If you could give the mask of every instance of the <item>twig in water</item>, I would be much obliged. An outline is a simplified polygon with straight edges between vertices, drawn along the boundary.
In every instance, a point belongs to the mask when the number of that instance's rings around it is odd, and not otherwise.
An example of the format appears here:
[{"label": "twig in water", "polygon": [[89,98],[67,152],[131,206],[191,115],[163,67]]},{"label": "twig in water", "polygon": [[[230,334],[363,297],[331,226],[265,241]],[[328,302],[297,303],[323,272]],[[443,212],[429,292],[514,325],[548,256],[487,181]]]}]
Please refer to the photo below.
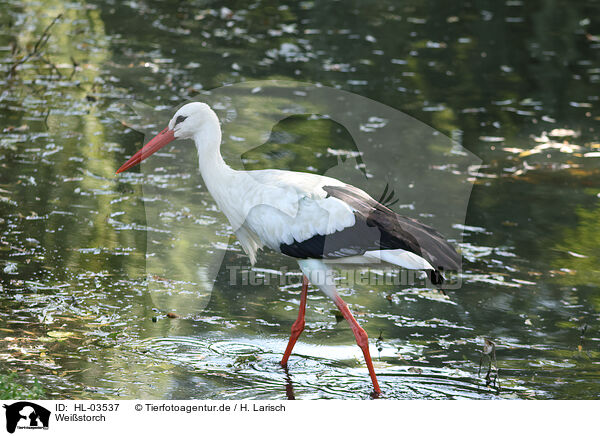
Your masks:
[{"label": "twig in water", "polygon": [[585,334],[587,330],[588,327],[587,324],[584,324],[581,330],[580,341],[579,345],[578,346],[578,351],[581,352],[583,351],[584,345]]},{"label": "twig in water", "polygon": [[[49,39],[51,35],[49,33],[50,30],[57,21],[64,15],[62,14],[57,15],[45,29],[40,37],[34,46],[33,50],[26,55],[21,59],[14,62],[10,69],[9,77],[15,74],[18,67],[26,62],[34,56],[41,57],[41,53],[40,50],[45,46]],[[57,69],[54,65],[50,63],[50,65]]]},{"label": "twig in water", "polygon": [[[480,375],[481,368],[484,357],[487,357],[489,360],[488,370],[485,378],[486,382],[486,386],[490,386],[490,383],[494,387],[499,391],[500,389],[500,384],[498,380],[499,369],[498,369],[496,357],[495,353],[496,347],[495,343],[488,338],[484,338],[484,344],[482,352],[480,359],[478,373],[478,378]],[[493,379],[491,378],[492,368],[492,363],[495,370]]]},{"label": "twig in water", "polygon": [[383,343],[384,339],[383,336],[383,332],[381,329],[380,332],[378,339],[376,341],[376,345],[379,355],[379,359],[381,359],[381,352],[383,349]]},{"label": "twig in water", "polygon": [[44,119],[44,124],[47,129],[49,129],[48,120],[50,113],[51,109],[49,108],[48,108],[45,114]]}]

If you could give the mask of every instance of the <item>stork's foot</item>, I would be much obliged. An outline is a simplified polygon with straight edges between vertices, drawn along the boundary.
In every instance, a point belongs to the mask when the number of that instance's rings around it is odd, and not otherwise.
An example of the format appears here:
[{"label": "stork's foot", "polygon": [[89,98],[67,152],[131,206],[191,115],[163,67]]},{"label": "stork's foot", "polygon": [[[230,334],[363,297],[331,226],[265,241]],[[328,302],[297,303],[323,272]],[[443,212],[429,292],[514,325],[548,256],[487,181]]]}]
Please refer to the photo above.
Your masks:
[{"label": "stork's foot", "polygon": [[[344,317],[349,323],[354,334],[358,345],[362,350],[365,360],[372,382],[374,390],[372,394],[372,398],[378,398],[381,392],[374,369],[369,349],[368,335],[355,319],[344,301],[337,295],[335,295],[334,302],[342,313]],[[292,326],[290,338],[282,359],[280,363],[284,368],[287,368],[287,364],[293,348],[299,337],[304,329],[305,323],[305,314],[308,286],[308,279],[304,274],[303,279],[299,312],[297,319]]]},{"label": "stork's foot", "polygon": [[364,329],[360,326],[353,316],[346,304],[340,297],[336,295],[334,302],[342,313],[344,317],[349,323],[354,334],[358,345],[362,350],[365,360],[373,385],[374,391],[374,395],[378,396],[381,392],[374,369],[369,349],[368,336]]},{"label": "stork's foot", "polygon": [[292,351],[294,346],[298,339],[304,329],[305,323],[305,313],[307,297],[308,284],[308,280],[306,276],[303,276],[303,281],[302,286],[300,306],[297,320],[296,320],[292,326],[290,338],[282,359],[280,363],[283,367],[287,367],[287,363]]}]

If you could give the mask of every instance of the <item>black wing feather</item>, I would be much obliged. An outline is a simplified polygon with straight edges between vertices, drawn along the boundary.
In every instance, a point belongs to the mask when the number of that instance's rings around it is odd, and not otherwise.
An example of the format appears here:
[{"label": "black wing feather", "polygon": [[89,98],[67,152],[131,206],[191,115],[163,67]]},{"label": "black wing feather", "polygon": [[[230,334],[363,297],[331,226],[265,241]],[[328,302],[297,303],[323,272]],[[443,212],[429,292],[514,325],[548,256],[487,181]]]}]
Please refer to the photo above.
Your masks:
[{"label": "black wing feather", "polygon": [[437,270],[432,272],[431,278],[433,283],[443,280],[439,271],[450,270],[460,271],[460,257],[451,244],[436,230],[416,220],[397,214],[368,195],[363,191],[350,185],[342,186],[323,186],[329,196],[339,199],[355,209],[356,225],[328,235],[316,235],[305,241],[294,241],[290,244],[281,244],[280,249],[283,254],[298,258],[309,258],[332,259],[363,254],[367,251],[381,249],[403,249],[419,255],[429,262]]}]

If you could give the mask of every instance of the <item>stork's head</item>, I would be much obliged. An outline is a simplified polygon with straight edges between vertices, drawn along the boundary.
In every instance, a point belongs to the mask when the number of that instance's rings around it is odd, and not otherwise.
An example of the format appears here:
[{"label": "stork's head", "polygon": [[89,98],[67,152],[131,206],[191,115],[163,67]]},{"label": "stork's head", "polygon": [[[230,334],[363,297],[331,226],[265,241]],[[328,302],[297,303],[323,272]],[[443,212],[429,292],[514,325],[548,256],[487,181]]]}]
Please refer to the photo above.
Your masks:
[{"label": "stork's head", "polygon": [[211,123],[218,122],[218,118],[212,109],[207,104],[199,102],[192,102],[181,107],[173,116],[168,125],[168,129],[173,131],[174,137],[177,139],[189,139],[204,128],[207,123]]},{"label": "stork's head", "polygon": [[219,126],[219,122],[217,116],[214,112],[207,104],[199,102],[192,102],[183,106],[177,111],[169,122],[167,127],[152,139],[117,170],[117,174],[122,172],[136,165],[171,142],[176,139],[190,139],[208,128],[214,128]]}]

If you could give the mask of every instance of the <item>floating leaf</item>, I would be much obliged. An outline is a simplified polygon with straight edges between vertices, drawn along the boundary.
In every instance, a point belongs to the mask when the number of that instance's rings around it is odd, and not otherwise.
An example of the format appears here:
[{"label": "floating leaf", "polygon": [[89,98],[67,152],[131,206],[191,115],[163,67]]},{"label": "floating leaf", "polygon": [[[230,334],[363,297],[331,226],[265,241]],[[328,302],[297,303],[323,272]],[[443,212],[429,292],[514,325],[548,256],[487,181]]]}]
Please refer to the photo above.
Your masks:
[{"label": "floating leaf", "polygon": [[51,331],[46,334],[49,336],[56,339],[63,340],[68,338],[74,335],[74,333],[73,332],[63,331]]},{"label": "floating leaf", "polygon": [[575,137],[578,136],[578,133],[571,129],[566,129],[556,128],[558,129],[553,129],[549,134],[550,136],[557,137],[564,137],[571,136]]},{"label": "floating leaf", "polygon": [[486,136],[480,136],[479,139],[480,140],[484,142],[500,142],[504,141],[505,138],[504,137]]}]

